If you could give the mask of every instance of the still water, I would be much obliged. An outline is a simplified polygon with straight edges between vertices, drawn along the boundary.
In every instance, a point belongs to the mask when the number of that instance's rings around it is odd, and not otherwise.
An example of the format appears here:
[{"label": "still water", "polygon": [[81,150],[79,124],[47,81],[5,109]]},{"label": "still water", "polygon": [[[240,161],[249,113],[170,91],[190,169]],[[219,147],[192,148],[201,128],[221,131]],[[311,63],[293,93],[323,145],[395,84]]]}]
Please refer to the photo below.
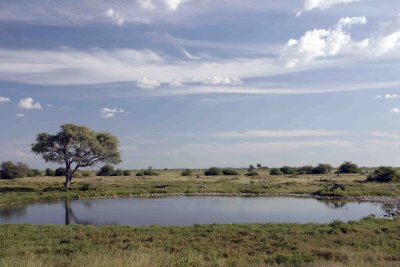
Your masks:
[{"label": "still water", "polygon": [[334,220],[346,221],[351,220],[357,220],[372,214],[382,218],[385,214],[385,209],[381,204],[323,200],[319,200],[311,198],[277,197],[181,197],[145,198],[105,199],[64,201],[48,203],[37,203],[20,206],[0,207],[0,223],[58,224],[85,224],[102,225],[119,224],[139,226],[148,225],[161,225],[165,226],[222,223],[230,224],[235,223],[328,223]]}]

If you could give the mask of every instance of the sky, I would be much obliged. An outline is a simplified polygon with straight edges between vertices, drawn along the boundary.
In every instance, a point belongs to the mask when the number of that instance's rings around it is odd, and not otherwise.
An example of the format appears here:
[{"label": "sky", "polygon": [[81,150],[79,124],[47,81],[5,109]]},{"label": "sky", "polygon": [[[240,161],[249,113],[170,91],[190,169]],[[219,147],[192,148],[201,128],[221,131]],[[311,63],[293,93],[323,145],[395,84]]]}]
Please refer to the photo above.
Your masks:
[{"label": "sky", "polygon": [[400,165],[400,4],[398,0],[101,0],[82,1],[39,0],[0,1],[0,161],[10,160],[28,163],[31,167],[43,168],[49,165],[31,152],[30,147],[39,132],[56,133],[62,123],[73,123],[87,126],[94,130],[112,132],[120,141],[123,161],[119,168],[203,168],[213,166],[242,167],[257,163],[271,167],[329,163],[337,166],[344,161],[353,161],[361,166]]}]

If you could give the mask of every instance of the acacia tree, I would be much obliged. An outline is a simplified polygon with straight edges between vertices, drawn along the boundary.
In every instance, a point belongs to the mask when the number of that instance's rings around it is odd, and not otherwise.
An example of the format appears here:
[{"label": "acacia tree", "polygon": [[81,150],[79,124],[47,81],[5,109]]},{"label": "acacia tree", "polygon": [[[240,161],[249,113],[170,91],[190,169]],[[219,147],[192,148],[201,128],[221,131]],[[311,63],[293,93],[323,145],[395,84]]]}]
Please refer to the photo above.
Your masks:
[{"label": "acacia tree", "polygon": [[118,139],[110,133],[100,132],[95,132],[84,126],[69,124],[65,124],[61,126],[61,131],[54,135],[43,133],[37,134],[36,143],[32,144],[32,150],[35,154],[40,155],[47,162],[52,162],[65,165],[66,175],[66,179],[64,185],[65,188],[69,188],[73,177],[76,171],[80,168],[92,166],[100,163],[113,164],[117,164],[121,162],[121,157],[118,149],[119,145]]}]

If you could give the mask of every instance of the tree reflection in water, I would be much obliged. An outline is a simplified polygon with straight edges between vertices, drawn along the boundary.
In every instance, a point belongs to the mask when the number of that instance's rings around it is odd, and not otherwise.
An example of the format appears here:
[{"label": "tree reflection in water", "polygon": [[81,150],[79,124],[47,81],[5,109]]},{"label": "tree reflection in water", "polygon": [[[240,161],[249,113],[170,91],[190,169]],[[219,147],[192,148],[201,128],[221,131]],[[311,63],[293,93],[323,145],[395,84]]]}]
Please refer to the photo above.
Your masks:
[{"label": "tree reflection in water", "polygon": [[26,207],[24,206],[14,206],[10,207],[5,207],[0,209],[0,217],[8,219],[12,217],[22,217],[26,212]]},{"label": "tree reflection in water", "polygon": [[[76,224],[81,224],[86,225],[95,224],[94,221],[88,220],[82,220],[78,219],[73,210],[71,206],[71,202],[70,200],[66,200],[64,201],[65,215],[65,225]],[[90,203],[87,205],[86,205],[89,209],[90,207]]]},{"label": "tree reflection in water", "polygon": [[349,201],[345,200],[338,200],[320,199],[316,199],[319,201],[323,203],[328,207],[332,209],[345,208],[347,205]]}]

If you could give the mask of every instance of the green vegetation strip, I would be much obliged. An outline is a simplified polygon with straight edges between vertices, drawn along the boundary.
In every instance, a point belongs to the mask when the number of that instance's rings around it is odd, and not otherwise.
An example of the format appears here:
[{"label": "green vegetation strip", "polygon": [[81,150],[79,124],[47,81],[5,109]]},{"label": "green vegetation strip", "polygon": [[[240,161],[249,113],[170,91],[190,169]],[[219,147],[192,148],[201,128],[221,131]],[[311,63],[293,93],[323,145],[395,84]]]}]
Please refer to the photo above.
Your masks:
[{"label": "green vegetation strip", "polygon": [[287,194],[306,194],[322,196],[343,197],[372,196],[400,196],[400,183],[387,183],[365,182],[365,176],[358,175],[343,175],[339,177],[332,175],[302,175],[294,177],[282,176],[270,176],[262,173],[257,178],[242,176],[223,176],[195,178],[191,177],[181,177],[179,172],[167,171],[155,177],[139,178],[134,176],[98,177],[76,178],[68,190],[63,188],[63,178],[45,177],[25,178],[9,180],[0,180],[0,205],[7,205],[21,203],[27,203],[39,201],[53,201],[67,199],[74,199],[106,197],[125,197],[140,196],[152,194],[266,194],[272,195]]},{"label": "green vegetation strip", "polygon": [[109,226],[102,227],[86,226],[44,226],[22,225],[0,225],[0,266],[262,266],[267,265],[314,266],[394,266],[400,264],[400,219],[385,220],[368,217],[358,222],[343,223],[335,222],[328,225],[308,224],[262,224],[240,225],[195,225],[191,227],[160,227],[156,226],[146,227]]}]

